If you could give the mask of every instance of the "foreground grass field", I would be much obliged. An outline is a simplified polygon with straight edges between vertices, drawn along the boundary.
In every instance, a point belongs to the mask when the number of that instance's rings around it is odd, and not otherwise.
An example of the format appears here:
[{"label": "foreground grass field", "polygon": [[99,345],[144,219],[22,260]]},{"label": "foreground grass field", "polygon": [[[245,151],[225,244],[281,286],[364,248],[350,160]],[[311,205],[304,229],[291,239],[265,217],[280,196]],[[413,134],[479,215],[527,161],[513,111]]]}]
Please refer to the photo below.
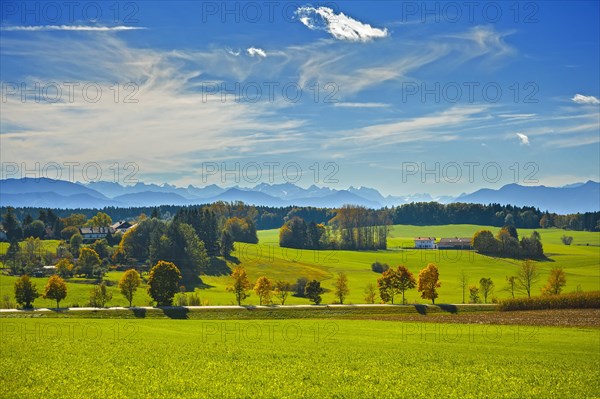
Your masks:
[{"label": "foreground grass field", "polygon": [[[495,233],[499,228],[471,225],[422,226],[392,226],[387,251],[316,251],[281,248],[278,244],[278,230],[259,231],[259,245],[238,243],[233,254],[247,270],[252,282],[262,274],[274,280],[281,279],[294,282],[301,277],[320,280],[323,287],[330,290],[323,295],[323,303],[334,303],[335,299],[332,290],[336,273],[342,271],[348,274],[350,290],[346,303],[363,303],[363,290],[368,283],[375,284],[379,274],[372,272],[370,266],[375,260],[395,266],[405,264],[415,275],[430,262],[436,263],[440,271],[441,286],[437,303],[461,303],[462,295],[457,279],[463,270],[469,275],[470,284],[478,284],[480,277],[491,277],[496,287],[492,297],[509,298],[510,293],[504,290],[506,276],[515,275],[520,261],[511,259],[500,259],[480,255],[472,251],[401,249],[413,245],[413,236],[456,237],[471,236],[480,229],[487,228]],[[600,233],[568,231],[556,229],[539,229],[548,261],[540,262],[541,276],[533,291],[536,296],[544,284],[551,268],[561,267],[566,271],[567,283],[564,292],[571,292],[580,289],[587,291],[600,291]],[[225,290],[230,280],[226,273],[237,264],[223,261],[221,267],[215,268],[212,275],[202,277],[206,287],[186,287],[189,292],[196,288],[200,297],[210,305],[228,305],[234,303],[234,296]],[[73,279],[68,284],[68,295],[62,306],[85,306],[89,299],[90,285],[84,281]],[[112,306],[125,306],[127,302],[118,291],[116,284],[123,272],[111,272],[104,278],[113,284],[110,288],[114,298],[108,303]],[[0,276],[0,298],[5,294],[12,296],[15,277]],[[147,306],[151,301],[143,285],[134,298],[134,305]],[[407,300],[411,303],[426,303],[415,289],[407,292]],[[41,307],[56,306],[52,301],[38,298],[34,305]],[[574,236],[572,246],[565,246],[560,239],[563,234]],[[307,304],[309,300],[290,296],[287,304]],[[258,299],[254,294],[244,302],[248,304],[258,304]],[[47,278],[33,279],[42,290]],[[520,229],[519,235],[528,235],[534,230]],[[53,246],[52,242],[47,242],[48,247]],[[0,246],[0,252],[6,248]]]},{"label": "foreground grass field", "polygon": [[264,397],[303,397],[394,398],[398,397],[499,398],[567,397],[579,398],[600,396],[600,330],[565,328],[351,320],[262,320],[226,321],[178,320],[0,319],[0,360],[3,365],[0,375],[0,398],[61,397],[85,398]]}]

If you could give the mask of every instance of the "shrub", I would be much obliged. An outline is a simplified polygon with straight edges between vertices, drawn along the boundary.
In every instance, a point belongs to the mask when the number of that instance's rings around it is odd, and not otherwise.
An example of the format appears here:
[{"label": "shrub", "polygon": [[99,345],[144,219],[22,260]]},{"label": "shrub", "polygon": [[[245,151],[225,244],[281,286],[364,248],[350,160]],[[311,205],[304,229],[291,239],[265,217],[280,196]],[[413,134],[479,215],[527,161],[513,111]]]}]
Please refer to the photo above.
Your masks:
[{"label": "shrub", "polygon": [[574,237],[570,236],[563,235],[561,238],[562,243],[565,245],[571,245],[572,242]]},{"label": "shrub", "polygon": [[16,306],[9,295],[3,295],[2,304],[2,308],[5,309],[14,309]]},{"label": "shrub", "polygon": [[499,309],[504,311],[519,310],[534,310],[557,309],[573,309],[600,308],[600,291],[594,291],[592,292],[578,292],[569,294],[549,295],[527,298],[506,299],[501,301]]},{"label": "shrub", "polygon": [[189,301],[188,299],[189,305],[190,306],[200,306],[201,302],[201,301],[197,293],[194,292],[189,295]]},{"label": "shrub", "polygon": [[378,273],[382,273],[389,269],[389,265],[384,263],[379,263],[381,262],[375,261],[371,266],[372,271]]},{"label": "shrub", "polygon": [[179,293],[175,295],[177,306],[188,306],[188,296],[185,294],[187,293]]}]

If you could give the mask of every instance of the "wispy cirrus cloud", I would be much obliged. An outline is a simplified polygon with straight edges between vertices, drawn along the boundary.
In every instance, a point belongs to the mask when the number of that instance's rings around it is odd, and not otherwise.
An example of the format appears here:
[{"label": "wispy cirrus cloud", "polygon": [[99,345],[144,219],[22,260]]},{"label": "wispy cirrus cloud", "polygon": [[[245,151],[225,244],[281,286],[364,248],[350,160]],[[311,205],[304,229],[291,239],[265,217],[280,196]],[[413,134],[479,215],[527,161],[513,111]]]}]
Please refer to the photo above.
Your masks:
[{"label": "wispy cirrus cloud", "polygon": [[578,104],[594,104],[592,105],[600,104],[600,100],[594,96],[586,96],[581,94],[577,94],[570,100]]},{"label": "wispy cirrus cloud", "polygon": [[386,108],[391,106],[391,104],[375,102],[338,102],[332,104],[336,107],[347,108]]},{"label": "wispy cirrus cloud", "polygon": [[115,31],[145,30],[145,27],[123,26],[97,26],[75,25],[40,25],[36,26],[6,26],[0,27],[0,30],[5,31],[26,31],[30,32],[45,31],[94,31],[98,32]]},{"label": "wispy cirrus cloud", "polygon": [[312,30],[323,30],[328,32],[335,38],[339,40],[358,42],[366,42],[374,39],[387,37],[390,34],[386,28],[383,29],[375,28],[368,24],[356,20],[342,13],[336,14],[331,8],[325,7],[320,7],[304,6],[297,9],[295,13],[300,22]]}]

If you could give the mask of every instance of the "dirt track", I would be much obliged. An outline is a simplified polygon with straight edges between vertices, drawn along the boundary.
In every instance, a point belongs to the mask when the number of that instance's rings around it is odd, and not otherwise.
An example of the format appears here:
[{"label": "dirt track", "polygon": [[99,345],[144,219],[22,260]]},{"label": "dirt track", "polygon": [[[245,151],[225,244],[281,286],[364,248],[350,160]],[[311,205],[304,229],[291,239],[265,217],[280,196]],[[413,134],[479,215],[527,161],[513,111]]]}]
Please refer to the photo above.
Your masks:
[{"label": "dirt track", "polygon": [[375,315],[372,317],[360,317],[362,319],[406,321],[453,323],[478,324],[523,325],[557,326],[562,327],[593,327],[600,328],[600,309],[560,309],[556,310],[551,310],[492,312],[447,314],[440,314],[438,313],[426,315],[413,314],[391,315]]}]

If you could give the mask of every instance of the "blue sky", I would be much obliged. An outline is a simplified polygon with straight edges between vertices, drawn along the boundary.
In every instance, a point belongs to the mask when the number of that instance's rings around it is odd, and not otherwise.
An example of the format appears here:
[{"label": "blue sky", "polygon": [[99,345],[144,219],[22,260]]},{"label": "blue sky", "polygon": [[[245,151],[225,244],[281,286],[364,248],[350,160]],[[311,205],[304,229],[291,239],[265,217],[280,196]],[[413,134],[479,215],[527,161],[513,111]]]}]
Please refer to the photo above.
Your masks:
[{"label": "blue sky", "polygon": [[[481,3],[411,2],[185,2],[140,1],[136,2],[83,2],[71,9],[62,2],[2,2],[0,41],[2,93],[0,131],[3,177],[40,167],[39,173],[53,177],[56,164],[63,166],[61,177],[82,181],[95,178],[86,165],[99,165],[104,180],[123,181],[129,171],[143,182],[204,185],[208,184],[252,186],[258,182],[294,182],[342,189],[352,185],[373,187],[385,194],[433,193],[454,195],[509,183],[559,185],[600,178],[600,42],[599,2],[569,2]],[[74,176],[66,175],[72,161]],[[257,164],[263,174],[257,182]]]}]

